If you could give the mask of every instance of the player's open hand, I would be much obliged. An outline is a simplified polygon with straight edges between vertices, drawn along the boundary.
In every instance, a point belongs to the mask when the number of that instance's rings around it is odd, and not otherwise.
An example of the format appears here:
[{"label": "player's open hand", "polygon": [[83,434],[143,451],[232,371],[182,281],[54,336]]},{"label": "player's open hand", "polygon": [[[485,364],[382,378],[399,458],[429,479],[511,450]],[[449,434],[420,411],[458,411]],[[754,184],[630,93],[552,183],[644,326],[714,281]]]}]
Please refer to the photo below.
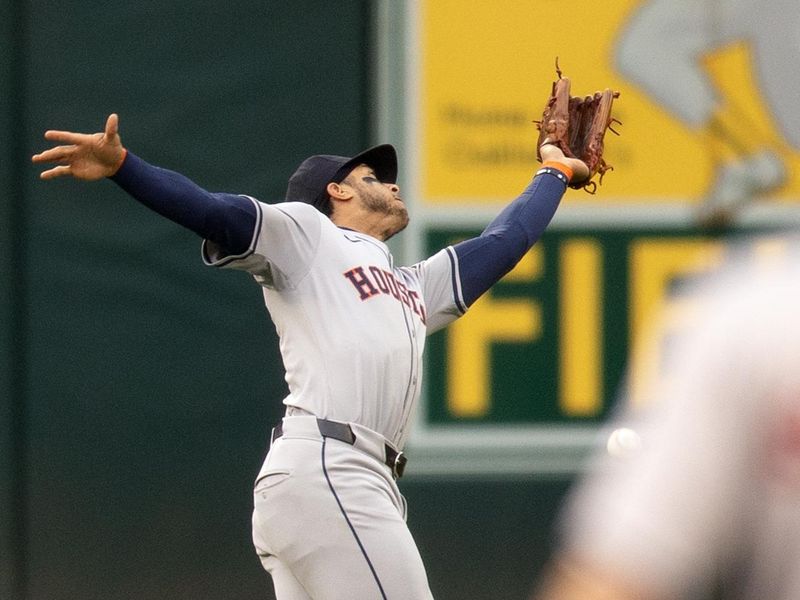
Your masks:
[{"label": "player's open hand", "polygon": [[117,114],[111,114],[107,120],[104,132],[92,134],[83,134],[64,131],[49,130],[44,133],[45,139],[62,144],[32,156],[32,163],[49,163],[59,165],[42,172],[39,177],[46,180],[67,175],[80,179],[90,181],[101,179],[115,174],[122,164],[126,152],[122,145],[118,131],[119,120]]}]

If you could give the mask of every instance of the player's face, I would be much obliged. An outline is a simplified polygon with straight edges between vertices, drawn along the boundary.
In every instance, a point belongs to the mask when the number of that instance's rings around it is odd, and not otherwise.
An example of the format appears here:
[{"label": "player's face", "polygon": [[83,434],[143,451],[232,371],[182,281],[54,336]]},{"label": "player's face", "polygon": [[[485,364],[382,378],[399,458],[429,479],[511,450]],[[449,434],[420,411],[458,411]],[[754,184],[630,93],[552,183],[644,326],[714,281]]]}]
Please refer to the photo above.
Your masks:
[{"label": "player's face", "polygon": [[354,190],[363,208],[377,216],[384,217],[386,239],[403,230],[409,222],[409,215],[406,207],[399,194],[400,190],[398,185],[394,183],[384,183],[378,180],[373,169],[367,165],[358,165],[347,177],[343,182],[351,186]]}]

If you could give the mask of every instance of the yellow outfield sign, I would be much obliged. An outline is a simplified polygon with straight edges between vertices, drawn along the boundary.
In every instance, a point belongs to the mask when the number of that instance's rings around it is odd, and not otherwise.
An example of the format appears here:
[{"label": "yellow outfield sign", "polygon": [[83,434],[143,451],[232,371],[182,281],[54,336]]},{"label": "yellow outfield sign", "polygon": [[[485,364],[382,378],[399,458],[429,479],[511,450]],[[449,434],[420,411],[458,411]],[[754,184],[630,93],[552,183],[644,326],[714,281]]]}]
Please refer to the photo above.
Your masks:
[{"label": "yellow outfield sign", "polygon": [[[608,87],[621,92],[613,113],[623,123],[620,137],[607,134],[607,161],[616,168],[605,176],[598,199],[640,203],[677,202],[698,203],[711,190],[723,169],[761,154],[768,155],[776,169],[757,194],[783,203],[800,199],[800,152],[791,140],[800,107],[770,101],[764,64],[757,61],[754,46],[745,37],[717,39],[689,18],[710,13],[712,3],[702,0],[659,2],[628,0],[577,0],[567,5],[525,0],[430,0],[414,3],[420,48],[418,113],[420,160],[420,191],[423,202],[441,204],[512,197],[524,187],[536,169],[536,124],[555,78],[556,56],[565,76],[571,78],[573,95],[586,94]],[[682,54],[673,37],[652,28],[657,21],[663,27],[679,27],[688,40],[693,35],[708,46],[696,55]],[[570,192],[569,202],[593,201],[589,194]],[[796,78],[794,62],[787,57],[787,79]],[[790,23],[800,18],[800,2],[791,16]],[[658,46],[673,43],[671,53]],[[724,31],[726,23],[710,23]],[[704,28],[710,19],[699,19]]]}]

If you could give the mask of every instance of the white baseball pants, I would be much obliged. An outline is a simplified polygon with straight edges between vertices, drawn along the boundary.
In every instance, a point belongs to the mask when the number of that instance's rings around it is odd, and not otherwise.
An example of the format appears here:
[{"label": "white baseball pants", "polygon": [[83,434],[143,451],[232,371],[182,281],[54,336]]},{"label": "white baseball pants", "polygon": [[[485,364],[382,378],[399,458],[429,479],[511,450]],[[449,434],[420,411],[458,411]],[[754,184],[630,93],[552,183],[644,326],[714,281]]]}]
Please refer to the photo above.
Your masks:
[{"label": "white baseball pants", "polygon": [[351,423],[357,441],[352,445],[336,439],[322,437],[314,416],[290,416],[283,419],[283,435],[273,443],[257,480],[254,491],[253,541],[264,568],[271,574],[278,600],[432,600],[422,560],[405,521],[406,505],[388,466],[383,463],[383,436]]}]

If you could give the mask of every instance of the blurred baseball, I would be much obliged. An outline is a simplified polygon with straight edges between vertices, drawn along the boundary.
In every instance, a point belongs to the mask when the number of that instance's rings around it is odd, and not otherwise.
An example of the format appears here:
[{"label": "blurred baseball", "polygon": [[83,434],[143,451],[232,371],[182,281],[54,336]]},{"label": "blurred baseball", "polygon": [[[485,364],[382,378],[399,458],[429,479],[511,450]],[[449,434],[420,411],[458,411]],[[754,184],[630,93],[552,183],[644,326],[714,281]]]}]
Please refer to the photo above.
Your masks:
[{"label": "blurred baseball", "polygon": [[623,427],[614,430],[609,436],[607,443],[607,450],[610,455],[616,457],[626,457],[637,451],[641,446],[641,439],[638,433],[632,429]]}]

